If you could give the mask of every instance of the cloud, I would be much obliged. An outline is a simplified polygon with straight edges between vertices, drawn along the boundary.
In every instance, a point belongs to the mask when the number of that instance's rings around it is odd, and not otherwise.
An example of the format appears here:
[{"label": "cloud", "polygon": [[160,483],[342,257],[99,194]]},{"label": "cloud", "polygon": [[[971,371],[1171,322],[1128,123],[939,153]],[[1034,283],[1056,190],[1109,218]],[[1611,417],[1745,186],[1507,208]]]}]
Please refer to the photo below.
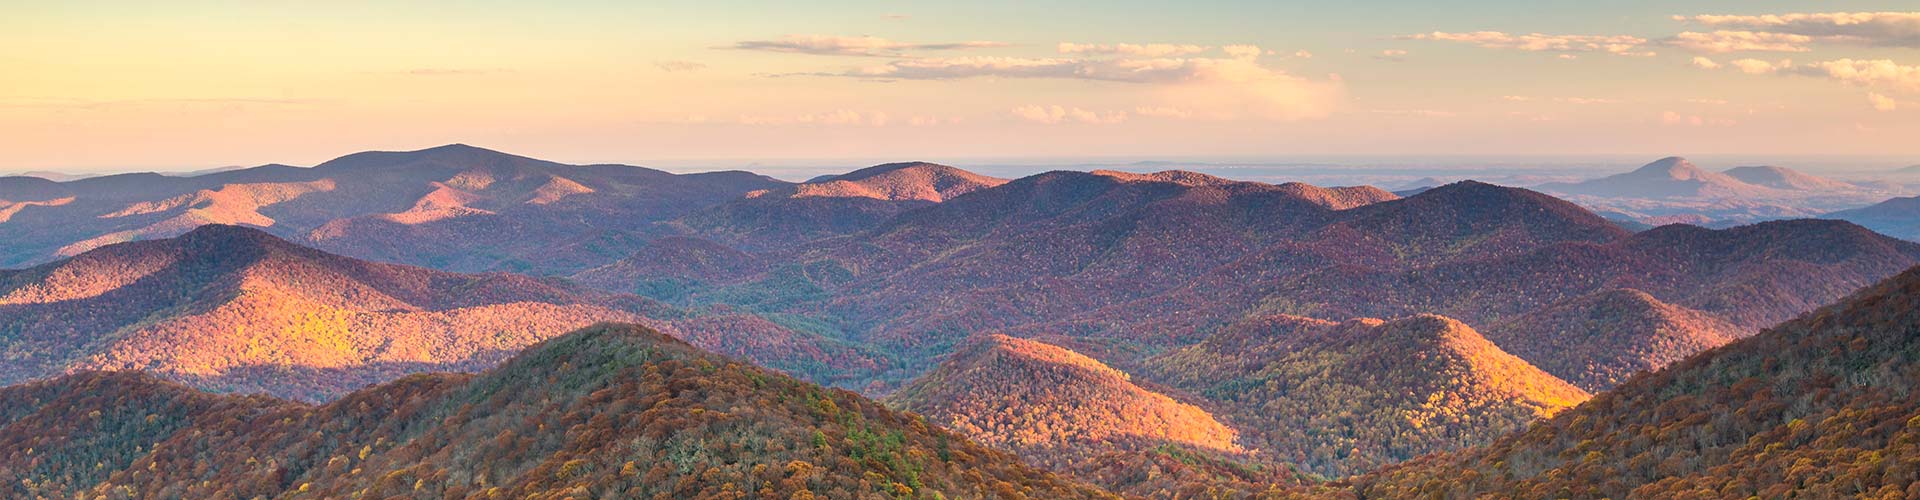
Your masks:
[{"label": "cloud", "polygon": [[1792,66],[1791,60],[1782,60],[1778,62],[1772,62],[1756,59],[1747,58],[1730,61],[1728,64],[1742,72],[1750,74],[1768,74],[1775,73]]},{"label": "cloud", "polygon": [[1792,52],[1806,52],[1812,50],[1804,45],[1813,41],[1813,37],[1797,34],[1744,31],[1731,31],[1721,30],[1707,33],[1691,32],[1683,32],[1662,41],[1664,44],[1696,52],[1719,53],[1742,51]]},{"label": "cloud", "polygon": [[1710,118],[1697,115],[1684,114],[1673,111],[1664,111],[1661,116],[1661,123],[1671,126],[1689,126],[1693,127],[1712,126],[1731,126],[1739,124],[1736,120],[1721,118]]},{"label": "cloud", "polygon": [[1905,66],[1887,59],[1871,60],[1840,59],[1836,60],[1810,63],[1794,69],[1795,73],[1812,76],[1820,76],[1860,86],[1884,87],[1910,91],[1920,91],[1920,66]]},{"label": "cloud", "polygon": [[694,71],[707,68],[707,65],[699,62],[680,60],[666,60],[654,62],[654,66],[662,71],[671,72],[681,72]]},{"label": "cloud", "polygon": [[1143,106],[1135,108],[1134,114],[1141,116],[1164,118],[1186,119],[1194,117],[1194,113],[1190,110],[1175,107],[1161,106],[1153,107]]},{"label": "cloud", "polygon": [[1043,106],[1039,105],[1028,105],[1014,108],[1010,111],[1015,117],[1032,122],[1047,124],[1076,123],[1093,124],[1111,124],[1123,122],[1127,119],[1127,113],[1118,111],[1097,112],[1075,107],[1065,107],[1058,105]]},{"label": "cloud", "polygon": [[904,20],[908,19],[912,17],[910,14],[904,14],[894,13],[892,14],[882,14],[882,19],[893,21]]},{"label": "cloud", "polygon": [[1552,35],[1539,33],[1523,34],[1511,34],[1493,31],[1454,33],[1437,31],[1430,33],[1397,36],[1395,39],[1439,41],[1466,43],[1484,48],[1544,52],[1595,52],[1634,56],[1650,56],[1655,54],[1645,49],[1648,39],[1625,35]]},{"label": "cloud", "polygon": [[1257,118],[1275,121],[1325,117],[1345,99],[1344,83],[1334,74],[1323,80],[1310,80],[1261,64],[1252,48],[1234,48],[1220,47],[1219,51],[1232,57],[1014,57],[988,56],[902,58],[879,64],[836,72],[792,73],[769,76],[825,76],[860,78],[884,81],[913,80],[956,80],[978,78],[1059,79],[1137,84],[1144,94],[1136,105],[1177,107],[1191,111],[1193,116],[1211,119]]},{"label": "cloud", "polygon": [[908,43],[868,36],[788,35],[777,40],[753,40],[737,42],[729,48],[736,49],[838,56],[898,57],[907,51],[940,51],[1000,47],[1009,45],[1001,42],[981,41],[972,41],[941,43]]},{"label": "cloud", "polygon": [[1519,102],[1530,102],[1537,101],[1581,105],[1604,104],[1616,104],[1624,102],[1618,99],[1602,98],[1578,97],[1563,97],[1537,98],[1526,96],[1508,95],[1503,97],[1504,100]]},{"label": "cloud", "polygon": [[1719,63],[1710,58],[1701,56],[1697,56],[1692,59],[1691,64],[1695,67],[1705,69],[1717,69],[1721,67]]},{"label": "cloud", "polygon": [[1305,59],[1310,59],[1314,57],[1313,53],[1305,49],[1301,49],[1296,51],[1293,55],[1295,57]]},{"label": "cloud", "polygon": [[1201,53],[1211,49],[1205,45],[1159,43],[1139,44],[1124,43],[1116,44],[1084,44],[1064,42],[1057,45],[1058,52],[1065,54],[1081,54],[1118,55],[1136,57],[1162,57],[1191,55]]},{"label": "cloud", "polygon": [[1920,47],[1920,12],[1863,12],[1859,13],[1840,12],[1836,13],[1800,13],[1761,15],[1712,15],[1674,16],[1675,20],[1713,27],[1817,37],[1823,42],[1902,47]]},{"label": "cloud", "polygon": [[1260,47],[1255,45],[1238,44],[1240,45],[1225,45],[1220,48],[1228,57],[1235,59],[1254,59],[1266,52]]},{"label": "cloud", "polygon": [[872,111],[841,110],[795,115],[740,115],[737,122],[746,125],[818,125],[841,126],[884,126],[892,122],[891,116],[886,112]]},{"label": "cloud", "polygon": [[1801,64],[1797,65],[1790,60],[1772,62],[1756,59],[1738,59],[1727,64],[1747,74],[1782,74],[1821,77],[1857,86],[1894,89],[1902,91],[1920,92],[1920,66],[1907,66],[1888,59],[1858,60],[1850,58]]},{"label": "cloud", "polygon": [[1876,93],[1870,92],[1866,95],[1870,104],[1876,111],[1897,111],[1899,104],[1898,100]]},{"label": "cloud", "polygon": [[1408,51],[1396,49],[1388,49],[1380,51],[1377,55],[1372,56],[1373,58],[1383,60],[1398,62],[1404,61],[1405,60],[1404,56],[1408,54]]}]

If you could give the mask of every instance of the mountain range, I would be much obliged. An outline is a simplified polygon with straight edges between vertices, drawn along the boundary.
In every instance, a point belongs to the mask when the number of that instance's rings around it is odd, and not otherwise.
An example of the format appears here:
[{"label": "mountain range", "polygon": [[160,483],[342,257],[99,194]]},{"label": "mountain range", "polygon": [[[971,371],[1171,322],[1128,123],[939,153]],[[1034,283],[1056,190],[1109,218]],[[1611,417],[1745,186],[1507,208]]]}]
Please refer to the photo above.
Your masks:
[{"label": "mountain range", "polygon": [[[0,230],[0,259],[32,266],[0,273],[0,381],[18,408],[0,424],[0,437],[59,458],[12,455],[6,487],[58,496],[107,491],[263,494],[294,491],[394,495],[417,483],[435,496],[573,491],[575,495],[817,494],[836,498],[880,495],[1242,497],[1390,492],[1393,497],[1436,477],[1505,489],[1547,469],[1511,469],[1514,483],[1422,475],[1419,468],[1502,449],[1627,393],[1674,394],[1646,384],[1787,328],[1760,333],[1920,263],[1920,247],[1841,220],[1783,220],[1718,229],[1679,224],[1630,231],[1581,205],[1536,191],[1463,180],[1402,196],[1376,188],[1236,181],[1192,172],[1054,171],[1006,181],[931,163],[893,163],[794,184],[743,172],[680,175],[623,165],[572,166],[457,145],[411,152],[353,154],[309,168],[272,165],[192,176],[106,176],[66,182],[0,177]],[[1690,182],[1781,191],[1823,184],[1776,168],[1712,173],[1672,160],[1662,174]],[[1611,437],[1615,448],[1539,451],[1506,464],[1558,464],[1544,457],[1631,448],[1638,440]],[[698,425],[717,434],[695,446],[662,430]],[[1804,376],[1761,361],[1750,379]],[[636,324],[558,338],[564,332],[605,320]],[[499,461],[455,453],[501,437],[483,451]],[[324,443],[305,436],[319,427],[343,433]],[[238,451],[201,448],[210,433]],[[1434,474],[1492,474],[1478,464]],[[113,417],[88,428],[82,409]],[[37,435],[99,436],[54,444]],[[1805,361],[1847,352],[1804,350]],[[176,413],[131,412],[154,404]]]},{"label": "mountain range", "polygon": [[1704,169],[1683,158],[1668,156],[1632,171],[1578,182],[1558,182],[1536,185],[1535,189],[1562,197],[1612,217],[1653,225],[1682,222],[1721,227],[1780,219],[1813,217],[1833,211],[1864,206],[1911,192],[1902,185],[1881,181],[1852,182],[1825,178],[1781,166],[1740,166],[1717,172]]},{"label": "mountain range", "polygon": [[365,385],[423,371],[472,371],[489,367],[529,344],[599,321],[643,322],[703,345],[797,373],[854,373],[884,369],[884,362],[863,350],[743,313],[685,311],[636,296],[607,293],[553,279],[504,274],[469,275],[347,258],[296,245],[255,229],[208,224],[175,238],[109,245],[69,258],[28,269],[0,272],[0,349],[9,361],[0,367],[0,383],[12,383],[80,370],[143,370],[202,388],[230,392],[264,391],[283,397],[312,400],[330,399]]}]

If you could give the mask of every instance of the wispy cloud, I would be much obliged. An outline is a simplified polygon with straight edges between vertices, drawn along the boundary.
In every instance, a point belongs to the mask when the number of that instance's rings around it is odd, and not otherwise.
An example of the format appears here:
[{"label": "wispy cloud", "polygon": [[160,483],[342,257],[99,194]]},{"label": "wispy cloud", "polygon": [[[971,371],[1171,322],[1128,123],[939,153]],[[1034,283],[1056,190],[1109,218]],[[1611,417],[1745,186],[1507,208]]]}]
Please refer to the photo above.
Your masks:
[{"label": "wispy cloud", "polygon": [[1202,45],[1157,43],[1139,44],[1126,43],[1110,44],[1089,44],[1064,42],[1057,45],[1059,53],[1069,54],[1117,55],[1135,57],[1163,57],[1192,55],[1208,51],[1210,47]]},{"label": "wispy cloud", "polygon": [[1371,57],[1377,59],[1398,62],[1405,61],[1405,57],[1409,52],[1405,50],[1395,49],[1386,49]]},{"label": "wispy cloud", "polygon": [[1673,16],[1674,20],[1712,27],[1816,37],[1823,42],[1902,47],[1920,47],[1920,12],[1839,12],[1835,13],[1800,13],[1757,15],[1711,15]]},{"label": "wispy cloud", "polygon": [[871,36],[788,35],[779,39],[740,41],[729,47],[734,49],[839,56],[898,57],[909,51],[942,51],[1002,47],[1009,45],[1003,42],[983,41],[971,41],[936,43],[917,43],[901,42]]},{"label": "wispy cloud", "polygon": [[1651,56],[1655,53],[1646,49],[1647,39],[1625,35],[1558,35],[1538,33],[1515,34],[1493,31],[1465,32],[1437,32],[1397,36],[1396,39],[1438,41],[1466,43],[1484,48],[1542,52],[1578,53],[1583,52],[1594,52],[1633,56]]},{"label": "wispy cloud", "polygon": [[1720,30],[1706,33],[1694,32],[1683,32],[1662,41],[1664,44],[1695,52],[1712,53],[1721,53],[1747,51],[1785,52],[1806,52],[1812,50],[1805,45],[1813,41],[1811,36],[1786,33]]},{"label": "wispy cloud", "polygon": [[1860,60],[1844,59],[1797,64],[1790,60],[1770,61],[1755,59],[1742,59],[1731,61],[1727,65],[1749,74],[1782,74],[1821,77],[1858,86],[1892,89],[1902,91],[1920,92],[1920,66],[1907,66],[1888,59]]},{"label": "wispy cloud", "polygon": [[695,71],[707,68],[707,64],[693,61],[677,60],[654,61],[654,66],[661,71],[670,72],[684,72]]},{"label": "wispy cloud", "polygon": [[1123,122],[1127,119],[1127,113],[1122,111],[1097,112],[1076,107],[1066,107],[1058,105],[1028,105],[1013,108],[1010,112],[1014,117],[1031,122],[1047,124],[1075,123],[1092,124],[1113,124]]},{"label": "wispy cloud", "polygon": [[1512,95],[1503,96],[1504,100],[1515,102],[1546,102],[1581,105],[1606,104],[1618,104],[1624,102],[1618,99],[1602,98],[1580,97],[1536,97]]},{"label": "wispy cloud", "polygon": [[1896,99],[1877,93],[1869,92],[1866,96],[1871,107],[1876,110],[1885,112],[1896,111],[1900,104]]}]

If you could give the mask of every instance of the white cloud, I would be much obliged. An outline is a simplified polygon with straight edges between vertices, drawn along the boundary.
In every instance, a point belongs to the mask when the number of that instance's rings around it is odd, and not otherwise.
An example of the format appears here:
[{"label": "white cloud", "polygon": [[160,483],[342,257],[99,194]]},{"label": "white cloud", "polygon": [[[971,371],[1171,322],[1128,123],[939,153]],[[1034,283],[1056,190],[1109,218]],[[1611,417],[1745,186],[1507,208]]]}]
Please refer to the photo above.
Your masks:
[{"label": "white cloud", "polygon": [[1123,122],[1127,117],[1127,113],[1118,111],[1097,112],[1075,107],[1065,107],[1058,105],[1028,105],[1014,108],[1010,111],[1015,117],[1033,122],[1047,124],[1075,123],[1096,124],[1111,124]]},{"label": "white cloud", "polygon": [[1720,53],[1743,51],[1793,52],[1806,52],[1812,50],[1805,45],[1814,38],[1799,34],[1720,30],[1707,33],[1691,32],[1683,32],[1664,40],[1665,44],[1697,52]]},{"label": "white cloud", "polygon": [[1123,43],[1117,44],[1084,44],[1064,42],[1057,45],[1058,52],[1066,54],[1120,55],[1134,57],[1163,57],[1193,55],[1207,51],[1209,47],[1203,45],[1158,43],[1140,44]]},{"label": "white cloud", "polygon": [[1691,64],[1692,65],[1698,68],[1707,69],[1717,69],[1721,67],[1721,64],[1708,57],[1697,56],[1692,59]]},{"label": "white cloud", "polygon": [[1466,43],[1485,48],[1545,52],[1596,52],[1635,56],[1650,56],[1655,54],[1645,49],[1648,39],[1625,35],[1552,35],[1539,33],[1523,34],[1511,34],[1493,31],[1482,31],[1466,33],[1436,32],[1394,37],[1398,39],[1442,41]]},{"label": "white cloud", "polygon": [[930,51],[987,48],[1008,46],[1003,42],[972,41],[941,43],[907,43],[869,36],[795,35],[790,35],[774,40],[753,40],[737,42],[731,48],[737,49],[821,55],[893,57],[905,51]]},{"label": "white cloud", "polygon": [[1899,104],[1898,100],[1876,93],[1868,92],[1867,97],[1870,104],[1876,111],[1897,111]]},{"label": "white cloud", "polygon": [[1314,53],[1304,49],[1302,49],[1297,51],[1292,55],[1297,58],[1310,59],[1314,57]]},{"label": "white cloud", "polygon": [[1399,62],[1405,60],[1404,56],[1408,54],[1408,51],[1396,49],[1387,49],[1379,52],[1376,56],[1372,56],[1376,59]]},{"label": "white cloud", "polygon": [[1819,38],[1822,42],[1845,43],[1882,46],[1920,47],[1920,12],[1841,12],[1837,13],[1800,13],[1761,15],[1714,15],[1674,16],[1675,20],[1713,27],[1801,35]]}]

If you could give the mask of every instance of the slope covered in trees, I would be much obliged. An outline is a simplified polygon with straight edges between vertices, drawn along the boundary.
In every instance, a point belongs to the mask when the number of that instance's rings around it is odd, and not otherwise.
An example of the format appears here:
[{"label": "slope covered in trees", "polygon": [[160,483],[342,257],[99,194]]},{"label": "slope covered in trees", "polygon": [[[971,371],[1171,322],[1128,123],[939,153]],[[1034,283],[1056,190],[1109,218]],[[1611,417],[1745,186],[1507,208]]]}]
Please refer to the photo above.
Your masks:
[{"label": "slope covered in trees", "polygon": [[1621,498],[1906,498],[1920,493],[1920,377],[1920,271],[1915,268],[1809,314],[1630,381],[1580,407],[1487,446],[1454,455],[1428,458],[1358,479],[1353,486],[1366,497]]},{"label": "slope covered in trees", "polygon": [[1387,321],[1366,319],[1335,323],[1283,315],[1245,321],[1200,344],[1167,353],[1149,361],[1156,379],[1203,396],[1221,406],[1222,417],[1235,428],[1263,430],[1245,435],[1243,444],[1325,476],[1340,477],[1428,453],[1481,444],[1588,399],[1589,394],[1506,353],[1463,323],[1444,317],[1425,315]]},{"label": "slope covered in trees", "polygon": [[640,326],[605,324],[551,339],[480,375],[418,375],[362,390],[327,405],[311,406],[254,397],[214,396],[139,375],[86,373],[0,390],[0,443],[16,444],[0,450],[0,491],[11,497],[224,498],[1112,498],[1108,493],[1023,466],[1018,460],[846,391],[826,389],[706,352]]},{"label": "slope covered in trees", "polygon": [[962,346],[935,369],[889,396],[888,403],[925,415],[934,422],[991,446],[1000,447],[1057,470],[1072,470],[1084,466],[1094,456],[1112,451],[1150,449],[1169,443],[1218,452],[1241,452],[1235,432],[1201,409],[1133,384],[1129,375],[1071,350],[1033,340],[991,334]]},{"label": "slope covered in trees", "polygon": [[1489,329],[1486,336],[1508,352],[1527,360],[1541,369],[1594,393],[1609,389],[1637,372],[1654,370],[1692,354],[1722,345],[1742,336],[1743,329],[1705,313],[1661,302],[1644,292],[1627,288],[1598,292],[1558,303]]},{"label": "slope covered in trees", "polygon": [[[350,259],[299,246],[254,229],[218,225],[202,227],[177,238],[111,245],[62,261],[0,275],[0,384],[84,369],[141,369],[207,389],[244,392],[263,391],[297,399],[325,399],[368,384],[426,370],[470,371],[490,366],[526,345],[598,321],[644,321],[709,346],[806,375],[873,373],[890,367],[879,355],[813,334],[750,318],[731,323],[689,313],[634,296],[610,294],[552,280],[503,274],[469,275]],[[717,329],[755,332],[751,342],[714,334]]]}]

